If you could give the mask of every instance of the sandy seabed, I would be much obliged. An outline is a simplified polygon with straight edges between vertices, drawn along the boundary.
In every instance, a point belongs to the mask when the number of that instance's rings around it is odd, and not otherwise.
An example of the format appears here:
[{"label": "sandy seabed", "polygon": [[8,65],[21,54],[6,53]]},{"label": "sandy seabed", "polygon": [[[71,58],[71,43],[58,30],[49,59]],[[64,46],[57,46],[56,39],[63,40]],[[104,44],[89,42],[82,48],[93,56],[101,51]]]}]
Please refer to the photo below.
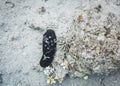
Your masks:
[{"label": "sandy seabed", "polygon": [[[97,24],[98,26],[98,24],[102,25],[101,20],[105,19],[108,14],[113,13],[111,15],[113,19],[113,21],[119,21],[118,25],[119,25],[120,23],[120,9],[119,11],[120,5],[120,0],[95,0],[97,1],[89,0],[57,0],[5,0],[0,0],[0,86],[48,86],[47,81],[47,76],[44,74],[43,70],[44,69],[39,66],[39,62],[41,58],[42,54],[42,39],[44,32],[48,29],[52,29],[55,31],[58,38],[66,37],[66,33],[70,31],[70,29],[74,23],[74,21],[78,23],[77,24],[84,20],[88,20],[86,19],[87,17],[86,10],[91,9],[95,9],[93,10],[97,13],[93,13],[91,17],[95,19],[98,19]],[[71,80],[68,76],[61,84],[57,83],[52,86],[119,86],[120,84],[120,74],[118,69],[118,72],[115,72],[110,75],[106,76],[102,75],[101,76],[97,75],[98,76],[94,75],[91,76],[86,80],[78,78],[71,78]],[[104,40],[104,38],[101,33],[98,38],[98,40],[101,40],[101,36]],[[84,23],[82,24],[81,22],[81,27],[84,27]],[[103,16],[99,19],[99,15]],[[95,28],[95,26],[91,26],[91,28]],[[118,32],[120,28],[120,27],[118,26]],[[117,66],[120,63],[118,62]],[[82,31],[81,34],[83,34]]]}]

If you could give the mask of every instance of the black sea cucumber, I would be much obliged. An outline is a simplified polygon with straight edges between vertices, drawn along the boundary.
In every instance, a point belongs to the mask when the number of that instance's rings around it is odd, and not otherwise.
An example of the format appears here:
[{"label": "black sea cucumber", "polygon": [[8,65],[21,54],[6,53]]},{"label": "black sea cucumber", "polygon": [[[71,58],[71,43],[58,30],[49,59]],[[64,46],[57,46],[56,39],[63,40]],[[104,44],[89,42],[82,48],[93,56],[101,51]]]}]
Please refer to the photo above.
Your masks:
[{"label": "black sea cucumber", "polygon": [[55,32],[53,30],[49,29],[50,30],[47,30],[43,36],[43,47],[42,51],[43,49],[43,54],[41,60],[40,59],[40,64],[42,67],[46,67],[50,65],[52,62],[54,58],[54,56],[56,52],[56,48],[57,40]]}]

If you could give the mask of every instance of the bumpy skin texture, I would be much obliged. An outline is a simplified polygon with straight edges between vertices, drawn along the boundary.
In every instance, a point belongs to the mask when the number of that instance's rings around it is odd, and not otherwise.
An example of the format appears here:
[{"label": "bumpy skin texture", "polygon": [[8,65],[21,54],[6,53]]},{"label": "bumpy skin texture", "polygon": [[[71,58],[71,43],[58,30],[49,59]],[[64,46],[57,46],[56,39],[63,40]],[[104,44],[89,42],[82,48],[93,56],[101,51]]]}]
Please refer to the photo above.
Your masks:
[{"label": "bumpy skin texture", "polygon": [[43,53],[42,57],[40,61],[40,65],[43,67],[45,67],[49,66],[52,62],[54,58],[54,56],[56,52],[56,46],[57,42],[56,44],[57,40],[56,35],[54,31],[50,29],[48,30],[47,30],[43,36]]}]

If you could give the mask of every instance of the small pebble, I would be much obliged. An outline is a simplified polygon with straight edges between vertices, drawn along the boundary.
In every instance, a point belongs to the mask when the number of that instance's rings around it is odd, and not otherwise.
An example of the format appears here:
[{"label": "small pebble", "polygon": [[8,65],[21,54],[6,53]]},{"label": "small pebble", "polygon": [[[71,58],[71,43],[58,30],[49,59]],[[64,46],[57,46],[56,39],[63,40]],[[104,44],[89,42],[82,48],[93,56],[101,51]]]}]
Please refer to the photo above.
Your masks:
[{"label": "small pebble", "polygon": [[88,76],[86,76],[85,75],[84,80],[87,80],[88,78]]}]

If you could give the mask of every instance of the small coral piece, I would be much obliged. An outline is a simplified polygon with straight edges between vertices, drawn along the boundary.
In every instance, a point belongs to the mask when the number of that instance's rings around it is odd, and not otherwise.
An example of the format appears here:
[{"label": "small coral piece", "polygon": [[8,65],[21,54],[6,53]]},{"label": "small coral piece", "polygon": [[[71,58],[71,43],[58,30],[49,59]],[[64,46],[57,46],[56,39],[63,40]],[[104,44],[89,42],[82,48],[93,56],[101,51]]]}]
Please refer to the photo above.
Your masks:
[{"label": "small coral piece", "polygon": [[49,84],[50,83],[51,84],[56,83],[55,78],[52,76],[48,76],[47,83]]},{"label": "small coral piece", "polygon": [[83,20],[83,15],[82,14],[78,16],[77,19],[79,21]]}]

